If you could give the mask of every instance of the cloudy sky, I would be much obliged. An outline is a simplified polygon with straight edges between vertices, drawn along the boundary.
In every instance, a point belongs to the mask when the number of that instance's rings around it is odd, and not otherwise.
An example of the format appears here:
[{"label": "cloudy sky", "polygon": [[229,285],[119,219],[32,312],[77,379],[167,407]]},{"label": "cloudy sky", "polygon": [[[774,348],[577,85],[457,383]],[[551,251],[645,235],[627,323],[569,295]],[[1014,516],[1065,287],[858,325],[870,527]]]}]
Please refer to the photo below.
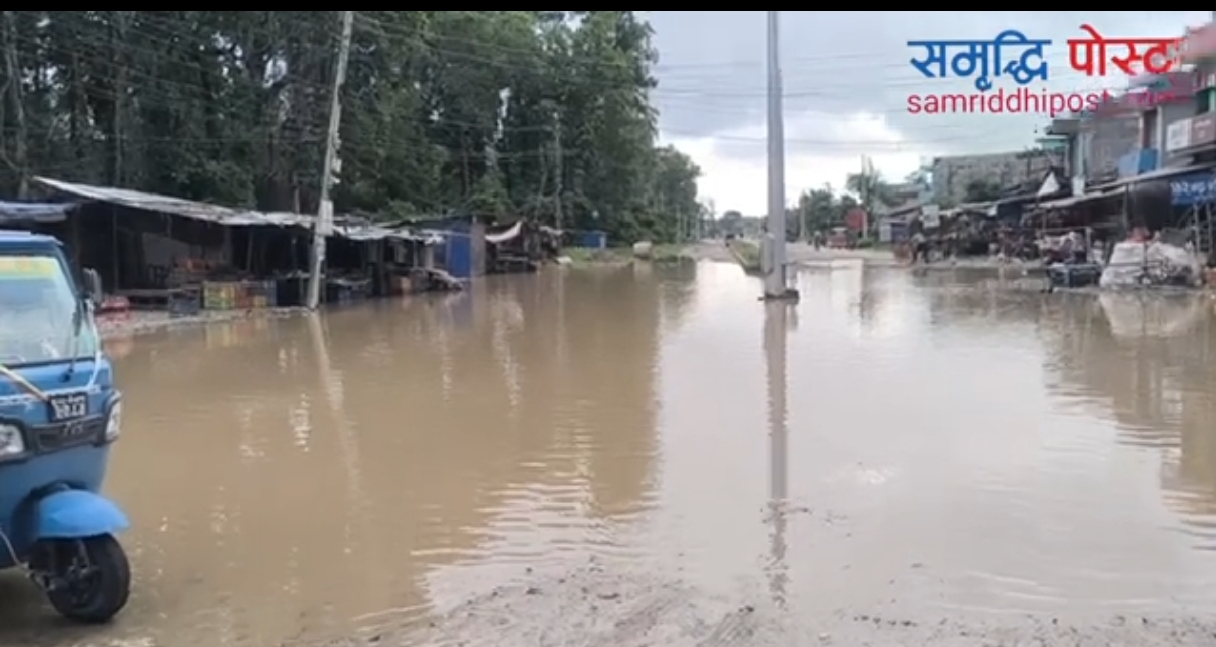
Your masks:
[{"label": "cloudy sky", "polygon": [[[1069,70],[1066,40],[1080,36],[1079,26],[1086,22],[1106,37],[1172,37],[1207,21],[1211,12],[1151,11],[1129,12],[782,12],[781,38],[785,100],[787,198],[791,201],[803,190],[829,183],[839,188],[865,155],[890,179],[900,179],[934,155],[1021,150],[1031,145],[1048,119],[1041,115],[909,115],[905,107],[909,93],[973,92],[972,80],[924,79],[907,61],[924,50],[908,48],[907,40],[991,39],[1006,29],[1018,29],[1031,38],[1053,40],[1047,54],[1051,78],[1044,86],[1056,92],[1125,85],[1124,78],[1086,79]],[[704,172],[700,185],[702,197],[712,199],[718,212],[734,208],[750,214],[764,213],[766,201],[765,88],[765,12],[643,12],[653,25],[660,61],[656,71],[661,85],[655,94],[663,139],[693,156]],[[1017,87],[1000,80],[995,86]]]}]

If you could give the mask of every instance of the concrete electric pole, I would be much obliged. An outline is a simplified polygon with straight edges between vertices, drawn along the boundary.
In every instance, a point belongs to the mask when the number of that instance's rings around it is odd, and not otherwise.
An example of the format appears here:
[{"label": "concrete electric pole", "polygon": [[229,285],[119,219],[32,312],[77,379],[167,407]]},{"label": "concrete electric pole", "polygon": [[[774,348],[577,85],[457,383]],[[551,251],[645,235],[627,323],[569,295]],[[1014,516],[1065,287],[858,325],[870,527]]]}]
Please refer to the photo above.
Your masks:
[{"label": "concrete electric pole", "polygon": [[563,204],[564,184],[564,173],[562,139],[562,132],[560,116],[555,119],[554,131],[555,181],[555,202],[554,206],[555,222],[555,229],[562,231],[564,224]]},{"label": "concrete electric pole", "polygon": [[767,11],[768,112],[767,119],[768,167],[768,204],[767,233],[764,240],[765,249],[761,255],[767,260],[766,266],[764,295],[765,299],[788,298],[794,294],[787,288],[786,275],[786,244],[784,164],[783,94],[780,67],[779,28],[779,11]]},{"label": "concrete electric pole", "polygon": [[326,249],[326,239],[333,231],[333,208],[330,193],[336,171],[341,167],[338,157],[339,131],[341,120],[341,89],[345,79],[353,27],[353,11],[342,11],[341,15],[342,23],[342,36],[334,76],[328,131],[317,220],[314,225],[312,259],[307,296],[307,307],[315,310],[320,304]]}]

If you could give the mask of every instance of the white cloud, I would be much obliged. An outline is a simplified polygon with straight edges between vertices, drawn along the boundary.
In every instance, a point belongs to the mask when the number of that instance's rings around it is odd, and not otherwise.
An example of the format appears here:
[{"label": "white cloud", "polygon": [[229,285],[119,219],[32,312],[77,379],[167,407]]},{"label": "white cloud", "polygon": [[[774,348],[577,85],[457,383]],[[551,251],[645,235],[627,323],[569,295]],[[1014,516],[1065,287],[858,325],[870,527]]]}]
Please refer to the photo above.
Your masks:
[{"label": "white cloud", "polygon": [[[1186,25],[1200,25],[1212,19],[1208,11],[955,12],[944,22],[939,12],[832,11],[828,12],[782,12],[782,58],[787,104],[787,200],[794,201],[800,190],[829,182],[839,187],[848,173],[859,168],[861,154],[869,154],[883,174],[897,180],[916,167],[920,156],[1017,150],[1034,144],[1037,129],[1047,123],[1044,115],[908,115],[905,102],[909,93],[972,91],[969,79],[926,80],[910,67],[908,41],[944,38],[991,38],[1004,29],[1019,29],[1030,37],[1054,40],[1047,54],[1051,68],[1050,92],[1117,86],[1125,82],[1122,78],[1086,79],[1069,69],[1066,39],[1078,36],[1080,24],[1090,24],[1109,37],[1180,35]],[[700,185],[703,196],[713,198],[719,211],[732,208],[758,215],[766,210],[764,119],[765,12],[648,12],[656,31],[655,43],[662,55],[656,73],[661,83],[655,94],[664,139],[693,156],[705,174]]]},{"label": "white cloud", "polygon": [[[888,125],[884,117],[867,114],[839,115],[806,112],[789,116],[786,121],[786,203],[792,203],[803,190],[829,184],[838,189],[843,188],[847,175],[860,170],[862,154],[868,154],[878,170],[891,180],[899,180],[920,166],[921,153],[899,133]],[[713,200],[719,211],[734,209],[750,215],[764,214],[767,208],[766,126],[762,124],[739,127],[700,138],[669,137],[663,139],[690,155],[702,169],[703,174],[699,183],[700,197]]]}]

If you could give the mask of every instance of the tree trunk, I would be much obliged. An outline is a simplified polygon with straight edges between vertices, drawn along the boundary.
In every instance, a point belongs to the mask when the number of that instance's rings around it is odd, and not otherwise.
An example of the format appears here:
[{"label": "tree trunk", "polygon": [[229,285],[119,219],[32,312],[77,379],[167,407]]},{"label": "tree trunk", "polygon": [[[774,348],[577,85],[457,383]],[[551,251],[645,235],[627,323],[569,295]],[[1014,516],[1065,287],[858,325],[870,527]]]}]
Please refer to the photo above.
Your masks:
[{"label": "tree trunk", "polygon": [[111,15],[111,51],[113,56],[114,76],[112,87],[113,93],[113,109],[110,127],[110,153],[108,160],[107,178],[112,186],[123,186],[124,158],[125,149],[124,140],[125,134],[124,129],[126,105],[125,97],[128,91],[127,74],[127,60],[118,54],[126,50],[127,22],[127,14],[123,11],[114,11]]},{"label": "tree trunk", "polygon": [[6,94],[13,117],[15,129],[13,137],[13,157],[7,161],[17,175],[18,179],[16,195],[19,200],[27,199],[29,190],[28,135],[25,116],[22,86],[22,75],[17,52],[17,36],[13,11],[3,11],[4,43],[4,62],[7,81],[7,90]]}]

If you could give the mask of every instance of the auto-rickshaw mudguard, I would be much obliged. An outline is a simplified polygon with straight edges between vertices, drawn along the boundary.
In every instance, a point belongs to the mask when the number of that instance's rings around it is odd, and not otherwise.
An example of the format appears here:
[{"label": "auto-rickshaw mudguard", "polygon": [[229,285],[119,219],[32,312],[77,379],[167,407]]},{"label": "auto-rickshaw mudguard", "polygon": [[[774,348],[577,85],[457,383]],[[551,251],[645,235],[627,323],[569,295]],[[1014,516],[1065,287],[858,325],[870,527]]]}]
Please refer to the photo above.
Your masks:
[{"label": "auto-rickshaw mudguard", "polygon": [[109,499],[89,491],[71,489],[50,493],[36,503],[34,535],[35,539],[68,539],[118,533],[128,528],[129,523],[125,514]]}]

